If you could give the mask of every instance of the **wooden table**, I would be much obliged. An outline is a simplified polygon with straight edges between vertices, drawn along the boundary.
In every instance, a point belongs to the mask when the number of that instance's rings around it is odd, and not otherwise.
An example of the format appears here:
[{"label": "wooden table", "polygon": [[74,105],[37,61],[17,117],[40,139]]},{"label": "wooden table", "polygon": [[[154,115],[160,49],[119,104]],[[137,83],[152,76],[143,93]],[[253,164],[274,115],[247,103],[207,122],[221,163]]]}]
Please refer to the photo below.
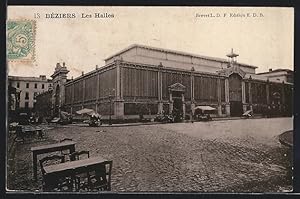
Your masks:
[{"label": "wooden table", "polygon": [[92,170],[97,171],[98,166],[104,165],[107,161],[108,160],[101,158],[103,157],[92,157],[94,158],[89,158],[81,160],[67,162],[48,166],[44,167],[45,173],[45,179],[44,179],[46,190],[51,190],[51,187],[54,181],[55,183],[57,179],[72,176],[76,175],[75,174],[87,172],[87,170]]},{"label": "wooden table", "polygon": [[23,126],[22,130],[25,134],[26,135],[30,134],[28,135],[34,135],[36,132],[36,128],[32,126]]},{"label": "wooden table", "polygon": [[25,139],[23,138],[28,137],[32,137],[37,134],[39,138],[42,138],[43,136],[43,129],[39,127],[35,126],[25,125],[23,126],[18,126],[16,127],[16,131],[17,137],[15,138],[20,138],[24,141]]},{"label": "wooden table", "polygon": [[58,151],[69,150],[70,154],[71,153],[75,152],[75,146],[76,142],[72,141],[67,141],[59,143],[58,143],[33,147],[31,149],[33,156],[33,169],[34,179],[36,182],[37,178],[37,157],[38,155],[53,152]]},{"label": "wooden table", "polygon": [[39,127],[35,127],[37,128],[35,129],[39,138],[43,138],[44,134],[43,133],[43,129]]}]

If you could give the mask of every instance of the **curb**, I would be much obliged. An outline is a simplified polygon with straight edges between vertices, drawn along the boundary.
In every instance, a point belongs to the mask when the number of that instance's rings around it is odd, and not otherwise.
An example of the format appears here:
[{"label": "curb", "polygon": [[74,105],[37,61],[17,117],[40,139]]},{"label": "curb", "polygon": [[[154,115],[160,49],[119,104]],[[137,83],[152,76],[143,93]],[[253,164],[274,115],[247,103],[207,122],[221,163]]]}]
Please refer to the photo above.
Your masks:
[{"label": "curb", "polygon": [[[146,123],[132,123],[116,124],[108,125],[108,124],[97,126],[100,127],[118,127],[131,126],[135,126],[150,125],[160,124],[164,124],[165,123],[155,122],[148,122]],[[86,127],[91,127],[87,125],[89,124],[84,125],[86,124],[70,124],[67,126],[73,126]]]},{"label": "curb", "polygon": [[[221,121],[232,120],[241,120],[258,119],[264,119],[264,117],[260,117],[258,116],[256,117],[247,118],[239,117],[229,117],[215,118],[214,117],[212,121],[197,121],[185,120],[181,122],[177,122],[180,123],[190,123],[207,122]],[[160,124],[171,124],[173,123],[155,122],[147,122],[145,123],[131,123],[115,124],[111,124],[113,125],[105,124],[98,127],[116,127],[133,126],[151,125]],[[70,126],[87,127],[91,127],[87,124],[79,123],[77,124],[71,124],[59,126],[59,125],[55,127],[66,127]]]},{"label": "curb", "polygon": [[278,136],[279,140],[279,141],[281,144],[290,148],[293,148],[293,130],[288,130],[290,131],[286,131]]}]

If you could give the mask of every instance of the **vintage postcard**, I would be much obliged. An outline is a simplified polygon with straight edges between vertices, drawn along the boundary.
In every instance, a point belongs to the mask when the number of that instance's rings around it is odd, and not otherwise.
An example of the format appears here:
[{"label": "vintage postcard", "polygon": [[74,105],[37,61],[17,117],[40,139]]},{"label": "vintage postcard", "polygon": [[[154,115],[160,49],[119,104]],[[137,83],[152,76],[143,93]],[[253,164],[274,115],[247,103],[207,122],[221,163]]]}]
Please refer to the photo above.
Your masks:
[{"label": "vintage postcard", "polygon": [[9,192],[142,192],[184,193],[223,192],[238,193],[291,192],[293,188],[293,149],[294,29],[294,8],[274,7],[128,7],[92,6],[8,6],[7,26],[8,112],[6,179],[6,187]]}]

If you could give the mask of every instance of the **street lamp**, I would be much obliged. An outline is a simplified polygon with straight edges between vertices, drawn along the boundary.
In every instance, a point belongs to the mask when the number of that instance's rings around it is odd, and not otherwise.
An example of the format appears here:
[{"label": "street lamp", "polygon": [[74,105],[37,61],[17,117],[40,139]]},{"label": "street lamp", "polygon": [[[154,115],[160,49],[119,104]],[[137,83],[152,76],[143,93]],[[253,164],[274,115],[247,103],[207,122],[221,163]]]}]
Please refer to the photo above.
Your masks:
[{"label": "street lamp", "polygon": [[113,90],[110,90],[109,94],[108,98],[109,96],[110,106],[109,121],[109,125],[112,125],[112,117],[111,119],[112,115],[112,102],[113,94],[115,93],[115,89],[111,89]]},{"label": "street lamp", "polygon": [[113,95],[109,94],[110,108],[109,121],[109,125],[112,125],[111,117],[112,113],[112,96]]}]

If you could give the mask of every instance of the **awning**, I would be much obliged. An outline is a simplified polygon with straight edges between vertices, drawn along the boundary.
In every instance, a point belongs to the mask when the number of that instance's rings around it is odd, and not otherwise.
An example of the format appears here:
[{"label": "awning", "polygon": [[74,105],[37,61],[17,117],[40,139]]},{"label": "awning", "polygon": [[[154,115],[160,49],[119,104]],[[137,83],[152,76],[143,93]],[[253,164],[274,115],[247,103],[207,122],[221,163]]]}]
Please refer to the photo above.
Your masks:
[{"label": "awning", "polygon": [[68,115],[72,115],[70,113],[63,111],[61,111],[61,114]]},{"label": "awning", "polygon": [[56,117],[52,119],[51,122],[52,123],[56,123],[60,121],[60,118]]},{"label": "awning", "polygon": [[92,117],[101,118],[101,115],[97,113],[94,113],[90,114]]},{"label": "awning", "polygon": [[62,119],[66,119],[71,116],[68,112],[61,111],[61,113],[60,111],[61,117]]},{"label": "awning", "polygon": [[253,110],[249,110],[245,112],[244,111],[243,116],[244,116],[248,115],[253,112],[251,111]]},{"label": "awning", "polygon": [[82,109],[78,111],[75,112],[78,114],[91,114],[96,112],[92,109],[89,109],[85,108],[83,109]]},{"label": "awning", "polygon": [[27,116],[29,114],[25,113],[21,113],[18,115],[23,116]]},{"label": "awning", "polygon": [[215,108],[208,106],[198,106],[196,107],[195,108],[195,109],[199,109],[204,111],[208,111],[217,110]]}]

